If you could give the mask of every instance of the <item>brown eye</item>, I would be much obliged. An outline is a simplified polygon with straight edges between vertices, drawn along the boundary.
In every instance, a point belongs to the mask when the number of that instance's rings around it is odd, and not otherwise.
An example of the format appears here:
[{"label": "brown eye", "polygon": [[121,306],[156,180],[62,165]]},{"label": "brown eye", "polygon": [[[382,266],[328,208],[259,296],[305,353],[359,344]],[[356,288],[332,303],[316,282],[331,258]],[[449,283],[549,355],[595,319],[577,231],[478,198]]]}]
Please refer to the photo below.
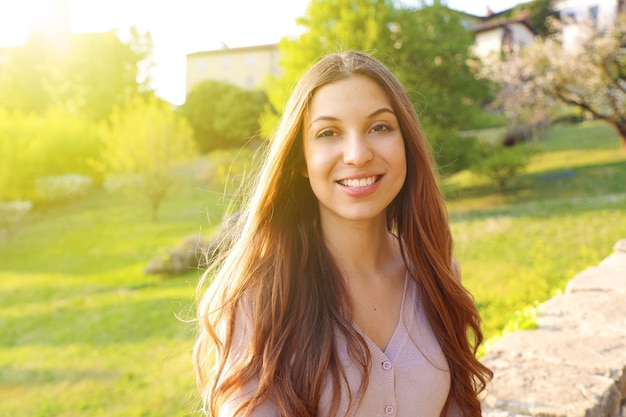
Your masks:
[{"label": "brown eye", "polygon": [[392,130],[390,126],[386,124],[382,123],[376,125],[370,130],[373,132],[381,132],[390,131]]},{"label": "brown eye", "polygon": [[337,135],[335,131],[329,129],[319,132],[316,136],[316,138],[330,137],[335,136]]}]

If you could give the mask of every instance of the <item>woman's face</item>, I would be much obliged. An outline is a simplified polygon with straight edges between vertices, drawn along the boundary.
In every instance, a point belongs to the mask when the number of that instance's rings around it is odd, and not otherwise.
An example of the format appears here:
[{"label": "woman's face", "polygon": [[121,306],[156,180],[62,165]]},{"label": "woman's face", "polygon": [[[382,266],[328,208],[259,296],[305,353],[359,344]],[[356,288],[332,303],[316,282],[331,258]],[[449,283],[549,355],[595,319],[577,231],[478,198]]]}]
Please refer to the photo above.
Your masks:
[{"label": "woman's face", "polygon": [[304,118],[304,152],[306,164],[305,173],[318,200],[322,220],[356,220],[385,219],[385,211],[403,186],[406,175],[405,147],[398,120],[387,95],[377,83],[364,75],[353,75],[345,79],[320,87],[314,94]]}]

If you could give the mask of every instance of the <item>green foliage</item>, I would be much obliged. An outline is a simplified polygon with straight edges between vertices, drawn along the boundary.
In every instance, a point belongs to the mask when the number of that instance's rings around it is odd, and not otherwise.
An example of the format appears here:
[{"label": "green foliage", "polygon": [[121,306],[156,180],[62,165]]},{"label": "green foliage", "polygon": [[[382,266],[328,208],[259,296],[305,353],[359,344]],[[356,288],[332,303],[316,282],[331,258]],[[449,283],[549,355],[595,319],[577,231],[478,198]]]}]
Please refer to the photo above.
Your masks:
[{"label": "green foliage", "polygon": [[533,0],[519,4],[508,10],[502,12],[501,17],[503,20],[516,18],[522,13],[528,13],[528,19],[530,24],[537,34],[544,38],[553,33],[553,29],[548,22],[548,18],[553,17],[558,17],[558,13],[553,9],[551,0]]},{"label": "green foliage", "polygon": [[528,145],[519,144],[511,147],[507,147],[497,144],[482,143],[480,148],[481,154],[480,158],[470,167],[471,171],[477,175],[485,177],[494,182],[498,187],[501,192],[505,192],[511,181],[515,178],[526,168],[530,160],[531,152]]},{"label": "green foliage", "polygon": [[216,81],[210,80],[197,84],[188,95],[185,102],[180,108],[180,113],[186,117],[194,130],[194,137],[200,151],[204,152],[216,149],[238,147],[246,144],[252,138],[256,137],[259,131],[259,117],[268,103],[265,92],[244,90],[234,85]]},{"label": "green foliage", "polygon": [[[55,104],[84,115],[94,121],[99,121],[107,118],[113,107],[122,105],[126,101],[139,94],[138,74],[140,62],[148,57],[151,52],[151,41],[148,34],[144,40],[136,38],[140,35],[135,31],[135,37],[132,44],[123,43],[114,31],[99,33],[85,33],[72,36],[69,50],[65,53],[57,56],[56,69],[52,78],[50,88]],[[139,47],[142,43],[147,45],[143,49]]]},{"label": "green foliage", "polygon": [[13,111],[43,113],[50,104],[51,100],[47,86],[52,49],[50,45],[43,36],[30,36],[28,42],[23,45],[2,50],[2,60],[0,60],[0,106]]},{"label": "green foliage", "polygon": [[98,158],[99,146],[97,132],[93,125],[81,118],[58,109],[51,109],[41,116],[33,114],[27,115],[20,112],[9,112],[0,109],[0,200],[16,200],[23,199],[37,201],[39,197],[36,192],[35,181],[39,178],[68,174],[82,174],[92,178],[95,184],[100,184],[100,179],[91,162]]},{"label": "green foliage", "polygon": [[138,99],[127,103],[123,108],[114,108],[108,124],[102,128],[101,135],[104,147],[102,157],[110,172],[138,177],[139,192],[148,198],[151,204],[153,220],[157,220],[159,208],[163,199],[174,185],[178,176],[175,168],[180,168],[181,164],[189,161],[195,154],[192,129],[187,122],[173,111],[168,103],[152,97],[147,99]]},{"label": "green foliage", "polygon": [[19,112],[9,113],[0,108],[0,200],[13,200],[28,199],[32,197],[35,177],[35,166],[29,160],[34,141],[33,137],[39,123],[37,116],[26,116]]},{"label": "green foliage", "polygon": [[533,0],[517,7],[525,7],[525,9],[521,9],[528,11],[530,23],[540,36],[545,38],[553,33],[552,29],[548,22],[549,18],[554,18],[558,17],[558,13],[554,9],[551,0]]},{"label": "green foliage", "polygon": [[438,167],[439,174],[445,177],[467,168],[474,163],[479,153],[479,147],[477,138],[473,136],[460,136],[457,131],[441,126],[433,126],[428,131],[428,135]]},{"label": "green foliage", "polygon": [[481,104],[489,98],[489,88],[487,82],[477,79],[470,63],[477,64],[477,60],[470,55],[470,49],[474,42],[473,34],[464,27],[459,13],[437,4],[416,10],[408,8],[399,10],[397,21],[397,29],[394,35],[394,51],[389,55],[393,57],[391,68],[413,96],[424,128],[430,136],[430,128],[438,127],[453,130],[460,130],[472,128],[475,122],[482,114]]},{"label": "green foliage", "polygon": [[[391,1],[344,0],[340,1],[317,0],[310,3],[305,16],[297,21],[304,29],[304,33],[297,39],[283,38],[280,43],[282,77],[268,80],[269,100],[279,114],[292,87],[311,64],[325,54],[345,50],[360,50],[371,54],[386,64],[397,76],[407,89],[428,136],[436,147],[437,162],[448,171],[464,168],[467,164],[459,159],[461,153],[454,147],[458,143],[456,131],[473,127],[482,114],[480,105],[488,98],[489,90],[486,82],[476,78],[470,66],[473,59],[470,55],[470,47],[473,43],[473,36],[462,24],[460,14],[445,7],[438,2],[429,6],[424,5],[418,9],[397,6]],[[275,126],[278,114],[267,111],[263,117],[263,133],[269,135]]]},{"label": "green foliage", "polygon": [[141,34],[132,27],[129,42],[123,43],[114,31],[71,35],[66,45],[51,44],[42,36],[32,36],[26,44],[9,48],[3,50],[0,62],[0,103],[6,110],[42,114],[50,108],[61,108],[68,112],[79,114],[93,121],[100,121],[107,117],[114,106],[121,105],[124,101],[141,93],[151,93],[150,78],[147,72],[151,67],[152,41],[149,34]]}]

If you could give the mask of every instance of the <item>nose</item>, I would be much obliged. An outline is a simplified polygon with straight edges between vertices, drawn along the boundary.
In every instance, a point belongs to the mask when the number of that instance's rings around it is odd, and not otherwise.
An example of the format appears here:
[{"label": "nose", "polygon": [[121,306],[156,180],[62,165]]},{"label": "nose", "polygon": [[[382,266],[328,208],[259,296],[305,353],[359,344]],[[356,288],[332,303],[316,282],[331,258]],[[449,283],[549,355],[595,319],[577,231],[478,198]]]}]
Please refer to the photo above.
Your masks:
[{"label": "nose", "polygon": [[347,135],[344,141],[343,158],[344,163],[352,165],[361,166],[373,159],[373,153],[364,135],[357,133]]}]

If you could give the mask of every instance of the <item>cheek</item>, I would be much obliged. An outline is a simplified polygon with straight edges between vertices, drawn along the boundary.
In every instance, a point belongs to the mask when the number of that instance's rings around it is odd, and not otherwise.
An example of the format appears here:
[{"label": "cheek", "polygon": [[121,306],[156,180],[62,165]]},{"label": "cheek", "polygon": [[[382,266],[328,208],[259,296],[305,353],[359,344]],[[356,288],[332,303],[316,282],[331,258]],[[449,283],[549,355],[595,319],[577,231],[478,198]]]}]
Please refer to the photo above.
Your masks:
[{"label": "cheek", "polygon": [[406,156],[406,151],[404,141],[400,139],[400,140],[393,145],[388,148],[385,156],[388,162],[393,166],[397,168],[398,172],[404,176],[406,176],[407,165]]},{"label": "cheek", "polygon": [[314,150],[308,149],[305,153],[304,163],[303,170],[303,175],[309,179],[317,177],[321,175],[325,169],[325,165],[327,165],[327,159],[324,155],[324,152],[320,152],[319,150]]}]

